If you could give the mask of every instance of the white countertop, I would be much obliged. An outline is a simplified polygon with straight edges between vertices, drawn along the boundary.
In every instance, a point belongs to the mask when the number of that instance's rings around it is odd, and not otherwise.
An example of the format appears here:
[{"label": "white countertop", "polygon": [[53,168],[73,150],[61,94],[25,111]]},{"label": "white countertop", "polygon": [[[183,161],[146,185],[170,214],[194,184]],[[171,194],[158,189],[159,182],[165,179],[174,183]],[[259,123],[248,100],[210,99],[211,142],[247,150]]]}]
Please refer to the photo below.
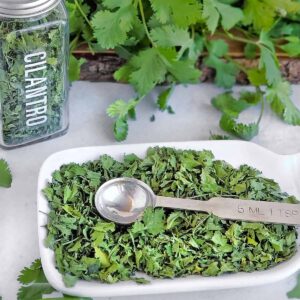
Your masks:
[{"label": "white countertop", "polygon": [[[127,99],[134,95],[130,86],[110,83],[98,83],[76,82],[72,87],[70,97],[70,128],[67,135],[50,141],[9,151],[0,150],[0,158],[5,158],[10,164],[14,177],[12,189],[0,189],[0,295],[5,300],[15,300],[18,287],[17,277],[22,267],[30,265],[32,261],[39,257],[37,237],[36,214],[36,196],[37,176],[42,162],[51,154],[57,151],[75,147],[115,144],[112,133],[112,120],[107,117],[105,111],[108,105],[114,100],[121,97]],[[212,85],[203,84],[186,87],[180,86],[176,88],[171,100],[171,104],[175,111],[175,115],[155,111],[155,98],[157,91],[143,101],[137,112],[137,121],[130,123],[130,130],[126,143],[161,142],[171,141],[208,140],[211,131],[215,133],[222,133],[218,126],[220,114],[210,104],[210,99],[221,91]],[[244,300],[282,300],[287,299],[286,293],[294,286],[296,275],[277,284],[252,288],[221,291],[214,291],[173,295],[115,298],[117,300],[164,300],[171,299],[178,300],[182,299],[189,300],[201,299]],[[300,127],[287,126],[267,110],[262,122],[260,135],[252,141],[281,154],[292,154],[300,152]],[[300,86],[294,86],[294,99],[300,108]],[[250,120],[253,115],[257,116],[258,112],[254,109],[244,116]],[[150,122],[150,118],[155,112],[156,118],[155,122]]]}]

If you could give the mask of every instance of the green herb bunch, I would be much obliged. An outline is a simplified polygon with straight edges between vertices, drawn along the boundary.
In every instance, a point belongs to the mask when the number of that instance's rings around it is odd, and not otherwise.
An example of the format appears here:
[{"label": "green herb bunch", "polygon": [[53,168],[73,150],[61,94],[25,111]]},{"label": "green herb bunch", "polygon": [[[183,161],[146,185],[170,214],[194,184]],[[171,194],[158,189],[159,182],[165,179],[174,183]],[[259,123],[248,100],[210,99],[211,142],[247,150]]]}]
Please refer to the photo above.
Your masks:
[{"label": "green herb bunch", "polygon": [[[47,137],[63,130],[65,114],[64,116],[67,88],[64,81],[66,65],[66,56],[64,43],[66,36],[65,24],[60,21],[58,25],[58,20],[64,20],[59,9],[54,9],[51,13],[43,18],[23,19],[18,20],[8,19],[1,20],[0,25],[0,102],[1,136],[4,146],[11,147],[20,145],[31,142],[40,138]],[[24,57],[28,54],[41,51],[46,51],[48,55],[47,60],[48,69],[38,73],[38,77],[46,77],[49,83],[47,94],[48,98],[47,109],[47,116],[48,120],[44,125],[30,127],[26,126],[26,121],[25,68]]]},{"label": "green herb bunch", "polygon": [[96,160],[79,165],[74,163],[63,166],[53,173],[53,179],[43,191],[49,202],[50,207],[46,245],[54,250],[56,265],[67,286],[72,286],[78,279],[97,280],[108,283],[112,283],[124,280],[133,280],[144,284],[144,279],[136,277],[136,272],[140,271],[157,278],[172,278],[200,274],[204,276],[216,276],[224,273],[245,272],[268,269],[292,257],[296,251],[297,232],[293,226],[281,225],[269,225],[236,221],[228,221],[203,213],[157,209],[148,209],[141,220],[130,226],[122,226],[105,220],[100,217],[94,205],[94,197],[97,190],[107,180],[123,176],[137,178],[150,185],[156,194],[164,196],[191,198],[200,201],[206,200],[214,196],[232,197],[236,198],[296,203],[296,199],[282,192],[277,184],[272,180],[262,177],[260,172],[246,165],[241,166],[237,169],[225,162],[214,160],[213,154],[209,151],[176,150],[169,148],[150,148],[145,158],[141,159],[134,155],[126,155],[121,163],[105,155]]},{"label": "green herb bunch", "polygon": [[[71,21],[72,50],[82,43],[87,43],[92,52],[107,49],[113,49],[127,62],[114,74],[116,81],[129,82],[136,90],[136,97],[127,101],[119,99],[108,108],[108,115],[115,119],[114,131],[116,139],[120,141],[126,139],[128,132],[128,120],[136,117],[135,109],[140,102],[156,85],[167,84],[157,99],[157,107],[163,111],[168,110],[170,96],[176,83],[186,84],[199,82],[201,72],[195,67],[199,56],[205,55],[204,65],[213,68],[216,74],[215,84],[229,91],[213,101],[214,106],[221,110],[222,116],[220,123],[221,128],[234,135],[247,140],[252,139],[259,131],[259,126],[266,103],[285,122],[292,125],[300,125],[300,112],[291,99],[291,87],[281,76],[276,49],[283,51],[291,57],[298,57],[300,53],[300,2],[295,0],[164,0],[125,0],[121,1],[109,0],[67,0]],[[258,66],[247,69],[230,58],[228,41],[239,41],[244,47],[245,57],[251,59],[258,58]],[[230,91],[236,81],[236,75],[241,71],[245,72],[251,84],[256,88],[255,92],[244,94],[238,99],[231,96]],[[239,123],[238,118],[241,112],[252,106],[261,106],[261,114],[250,124]],[[76,60],[72,57],[72,78],[79,74],[79,66],[83,61],[76,65]]]}]

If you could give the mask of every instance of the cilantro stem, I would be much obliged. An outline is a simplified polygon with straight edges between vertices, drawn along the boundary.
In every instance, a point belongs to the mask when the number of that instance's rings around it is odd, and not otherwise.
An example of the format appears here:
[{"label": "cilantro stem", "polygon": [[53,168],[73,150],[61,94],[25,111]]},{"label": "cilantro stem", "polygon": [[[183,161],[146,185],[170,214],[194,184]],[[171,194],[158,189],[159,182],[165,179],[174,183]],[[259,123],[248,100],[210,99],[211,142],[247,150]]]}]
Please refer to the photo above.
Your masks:
[{"label": "cilantro stem", "polygon": [[79,239],[79,237],[76,237],[76,238],[70,241],[69,241],[61,244],[64,246],[65,246],[74,242],[75,241]]},{"label": "cilantro stem", "polygon": [[143,5],[142,0],[138,0],[140,12],[144,28],[147,36],[149,40],[153,46],[154,47],[156,48],[156,46],[154,42],[151,37],[147,24],[144,12],[144,8]]},{"label": "cilantro stem", "polygon": [[132,243],[134,251],[136,252],[136,248],[134,238],[131,231],[129,231],[129,233]]},{"label": "cilantro stem", "polygon": [[232,34],[228,32],[225,33],[227,34],[220,34],[231,39],[235,41],[241,42],[247,44],[252,44],[256,46],[260,45],[259,44],[259,41],[256,41],[240,37],[236,36],[235,36]]},{"label": "cilantro stem", "polygon": [[82,9],[80,5],[77,0],[74,0],[74,2],[78,9],[81,14],[91,29],[93,29],[92,25],[87,16]]},{"label": "cilantro stem", "polygon": [[78,41],[80,37],[80,33],[78,33],[74,39],[70,42],[70,49],[71,53],[76,47],[77,49],[78,43]]},{"label": "cilantro stem", "polygon": [[[257,125],[259,125],[262,119],[264,113],[265,105],[265,101],[262,93],[261,99],[262,101],[260,102],[262,102],[261,106],[261,110],[259,118],[257,122]],[[257,90],[257,92],[261,92],[260,88],[259,87],[255,90]]]}]

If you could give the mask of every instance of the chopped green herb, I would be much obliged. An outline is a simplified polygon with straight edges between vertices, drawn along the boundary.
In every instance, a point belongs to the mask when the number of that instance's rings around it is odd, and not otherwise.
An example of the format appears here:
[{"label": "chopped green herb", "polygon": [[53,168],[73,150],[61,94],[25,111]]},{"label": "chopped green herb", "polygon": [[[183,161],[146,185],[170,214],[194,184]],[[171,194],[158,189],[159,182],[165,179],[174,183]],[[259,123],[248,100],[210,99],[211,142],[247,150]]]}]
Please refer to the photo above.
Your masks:
[{"label": "chopped green herb", "polygon": [[80,165],[73,163],[63,166],[53,173],[53,179],[43,191],[49,202],[50,210],[46,245],[54,250],[56,266],[69,287],[78,279],[89,280],[99,280],[108,284],[124,280],[143,282],[135,277],[135,272],[140,271],[157,278],[172,278],[190,275],[216,276],[224,273],[249,272],[268,269],[292,257],[296,251],[297,232],[293,226],[227,221],[205,213],[158,209],[147,209],[142,219],[129,226],[121,226],[103,219],[98,213],[94,204],[94,197],[97,190],[103,183],[110,179],[124,176],[137,178],[150,185],[154,192],[159,195],[184,198],[192,198],[199,201],[204,201],[215,196],[232,197],[257,200],[297,203],[295,198],[281,191],[279,185],[272,180],[263,177],[261,172],[246,165],[235,168],[223,161],[216,160],[210,151],[177,150],[170,148],[149,148],[146,157],[142,159],[133,154],[124,156],[123,161],[117,161],[105,154],[98,159]]},{"label": "chopped green herb", "polygon": [[67,52],[63,51],[66,47],[65,43],[67,36],[65,15],[60,8],[56,8],[48,15],[41,19],[32,19],[20,20],[2,19],[0,25],[0,99],[2,131],[0,134],[6,147],[13,147],[32,142],[39,139],[46,138],[65,129],[65,104],[68,88],[65,75],[67,59]]}]

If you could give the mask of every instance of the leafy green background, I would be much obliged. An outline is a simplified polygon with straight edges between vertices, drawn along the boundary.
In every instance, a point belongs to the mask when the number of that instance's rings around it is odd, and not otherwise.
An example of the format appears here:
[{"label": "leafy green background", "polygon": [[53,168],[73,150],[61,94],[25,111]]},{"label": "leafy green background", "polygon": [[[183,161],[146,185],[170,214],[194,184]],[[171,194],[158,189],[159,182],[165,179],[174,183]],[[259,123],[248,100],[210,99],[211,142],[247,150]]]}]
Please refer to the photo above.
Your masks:
[{"label": "leafy green background", "polygon": [[[129,82],[136,90],[136,98],[128,100],[119,99],[108,108],[108,115],[115,119],[114,130],[115,137],[119,141],[126,139],[129,127],[128,120],[136,118],[135,108],[155,86],[162,84],[166,86],[157,100],[158,110],[170,111],[169,101],[174,84],[179,83],[185,84],[199,82],[201,74],[196,65],[199,56],[205,54],[204,64],[214,69],[216,74],[215,83],[229,92],[236,82],[236,75],[242,71],[246,73],[250,83],[256,88],[256,92],[246,98],[235,101],[240,103],[244,101],[249,102],[236,112],[236,105],[231,97],[223,96],[223,104],[227,107],[226,112],[219,108],[223,114],[219,124],[223,130],[239,138],[250,140],[259,133],[259,124],[264,113],[265,106],[269,105],[276,115],[289,125],[300,126],[300,112],[291,99],[291,87],[281,76],[276,49],[283,51],[290,57],[300,57],[300,2],[295,0],[163,0],[125,0],[121,1],[109,0],[68,0],[67,4],[70,14],[71,36],[71,49],[74,50],[78,45],[87,44],[92,53],[107,49],[114,49],[118,55],[126,60],[125,65],[115,72],[115,80]],[[257,57],[259,62],[257,67],[247,69],[229,57],[228,41],[236,41],[242,43],[246,57],[252,59]],[[261,114],[250,124],[239,123],[239,113],[252,106],[261,107]],[[81,61],[76,62],[72,57],[72,79],[78,78]]]}]

